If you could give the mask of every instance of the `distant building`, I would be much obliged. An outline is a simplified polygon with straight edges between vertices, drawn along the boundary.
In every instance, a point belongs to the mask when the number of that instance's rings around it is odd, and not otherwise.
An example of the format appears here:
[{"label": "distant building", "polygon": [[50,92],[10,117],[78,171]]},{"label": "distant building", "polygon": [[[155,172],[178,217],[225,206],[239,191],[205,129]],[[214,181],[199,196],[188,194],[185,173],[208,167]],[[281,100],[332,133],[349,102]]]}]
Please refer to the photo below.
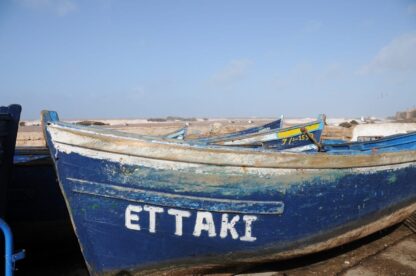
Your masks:
[{"label": "distant building", "polygon": [[395,118],[397,120],[412,120],[416,121],[416,108],[412,108],[414,109],[409,109],[406,111],[401,112],[397,112]]}]

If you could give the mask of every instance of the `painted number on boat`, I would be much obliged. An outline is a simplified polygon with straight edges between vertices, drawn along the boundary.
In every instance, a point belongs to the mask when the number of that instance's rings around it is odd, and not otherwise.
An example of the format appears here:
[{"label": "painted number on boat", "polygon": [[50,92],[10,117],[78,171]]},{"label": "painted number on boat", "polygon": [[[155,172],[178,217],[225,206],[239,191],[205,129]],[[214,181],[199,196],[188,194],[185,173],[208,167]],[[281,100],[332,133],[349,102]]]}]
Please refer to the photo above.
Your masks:
[{"label": "painted number on boat", "polygon": [[[235,240],[238,239],[245,242],[252,242],[256,240],[252,233],[253,222],[257,221],[257,216],[249,215],[243,215],[241,218],[240,215],[232,215],[225,213],[222,214],[221,221],[215,222],[213,214],[211,212],[199,211],[198,210],[194,216],[188,211],[169,208],[166,213],[172,217],[172,221],[175,225],[175,230],[174,235],[179,236],[183,236],[183,224],[184,220],[192,220],[194,223],[193,231],[192,235],[196,237],[203,235],[213,238],[218,236],[223,239],[229,237]],[[156,230],[158,214],[164,213],[165,209],[161,207],[146,205],[127,205],[125,212],[125,227],[131,230],[141,231],[142,227],[140,217],[142,215],[148,216],[148,225],[146,225],[149,233],[157,233],[157,228]],[[244,233],[238,233],[236,227],[239,224],[244,227]]]},{"label": "painted number on boat", "polygon": [[[290,145],[296,142],[305,141],[309,140],[308,136],[304,134],[296,136],[293,137],[285,138],[282,139],[282,145]],[[310,133],[311,136],[314,137],[313,133]]]}]

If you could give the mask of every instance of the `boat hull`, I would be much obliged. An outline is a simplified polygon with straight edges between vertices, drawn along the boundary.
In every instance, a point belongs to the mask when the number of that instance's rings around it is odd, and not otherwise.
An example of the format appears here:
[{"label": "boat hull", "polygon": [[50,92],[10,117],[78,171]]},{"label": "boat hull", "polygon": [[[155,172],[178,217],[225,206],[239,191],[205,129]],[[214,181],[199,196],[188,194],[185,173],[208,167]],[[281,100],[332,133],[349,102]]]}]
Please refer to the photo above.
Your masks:
[{"label": "boat hull", "polygon": [[0,106],[0,217],[4,218],[6,211],[7,191],[9,183],[11,178],[12,172],[13,157],[14,153],[20,114],[22,109],[20,105],[11,105],[7,107],[5,106]]},{"label": "boat hull", "polygon": [[379,139],[370,141],[354,142],[344,143],[332,143],[324,145],[324,149],[330,154],[365,154],[369,152],[388,152],[408,150],[416,150],[416,132],[411,132],[404,134],[399,134],[383,137]]},{"label": "boat hull", "polygon": [[33,223],[61,221],[69,221],[68,212],[59,185],[53,162],[46,147],[39,148],[37,147],[17,147],[15,151],[11,184],[8,188],[7,195],[8,199],[7,206],[7,216],[9,223]]},{"label": "boat hull", "polygon": [[416,194],[416,162],[410,162],[388,166],[360,168],[326,169],[249,168],[242,167],[184,163],[129,156],[54,142],[49,135],[49,142],[60,182],[85,259],[92,274],[114,273],[122,270],[145,273],[150,271],[175,270],[187,267],[192,271],[209,269],[219,266],[293,257],[330,248],[361,237],[398,222],[415,210]]}]

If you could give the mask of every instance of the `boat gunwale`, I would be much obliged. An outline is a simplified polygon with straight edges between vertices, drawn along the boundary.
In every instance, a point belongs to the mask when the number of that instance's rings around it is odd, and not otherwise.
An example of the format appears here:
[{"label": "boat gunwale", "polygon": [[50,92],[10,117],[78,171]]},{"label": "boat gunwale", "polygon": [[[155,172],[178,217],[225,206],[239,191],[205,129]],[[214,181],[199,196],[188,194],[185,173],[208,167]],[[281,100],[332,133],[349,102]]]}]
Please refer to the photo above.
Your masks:
[{"label": "boat gunwale", "polygon": [[327,144],[326,146],[324,142],[324,146],[335,147],[355,146],[358,145],[362,144],[367,145],[379,144],[384,142],[388,142],[394,140],[398,138],[407,138],[407,137],[416,135],[416,131],[410,131],[412,132],[394,134],[392,135],[386,136],[379,139],[368,141],[355,141],[347,142],[336,144]]},{"label": "boat gunwale", "polygon": [[168,161],[223,166],[229,166],[263,168],[321,169],[330,169],[372,167],[416,162],[416,150],[380,153],[374,152],[364,155],[332,155],[325,153],[303,153],[265,150],[261,149],[252,149],[210,145],[199,145],[179,140],[136,135],[131,137],[130,133],[86,127],[73,126],[72,124],[56,121],[48,123],[47,128],[53,128],[86,138],[90,138],[100,140],[102,144],[79,142],[81,143],[67,143],[60,141],[55,142],[71,146],[110,153]]}]

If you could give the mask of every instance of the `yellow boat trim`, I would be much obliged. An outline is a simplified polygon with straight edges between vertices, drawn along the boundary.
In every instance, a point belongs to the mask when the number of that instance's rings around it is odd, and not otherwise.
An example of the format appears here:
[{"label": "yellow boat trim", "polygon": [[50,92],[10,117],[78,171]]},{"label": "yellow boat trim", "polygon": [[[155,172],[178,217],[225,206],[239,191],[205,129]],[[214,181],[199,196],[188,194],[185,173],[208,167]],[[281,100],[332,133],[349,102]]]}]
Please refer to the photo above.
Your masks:
[{"label": "yellow boat trim", "polygon": [[[280,139],[286,138],[302,134],[300,128],[297,128],[289,130],[280,132],[277,133],[277,138]],[[314,131],[320,128],[320,123],[316,123],[305,127],[308,132]]]}]

